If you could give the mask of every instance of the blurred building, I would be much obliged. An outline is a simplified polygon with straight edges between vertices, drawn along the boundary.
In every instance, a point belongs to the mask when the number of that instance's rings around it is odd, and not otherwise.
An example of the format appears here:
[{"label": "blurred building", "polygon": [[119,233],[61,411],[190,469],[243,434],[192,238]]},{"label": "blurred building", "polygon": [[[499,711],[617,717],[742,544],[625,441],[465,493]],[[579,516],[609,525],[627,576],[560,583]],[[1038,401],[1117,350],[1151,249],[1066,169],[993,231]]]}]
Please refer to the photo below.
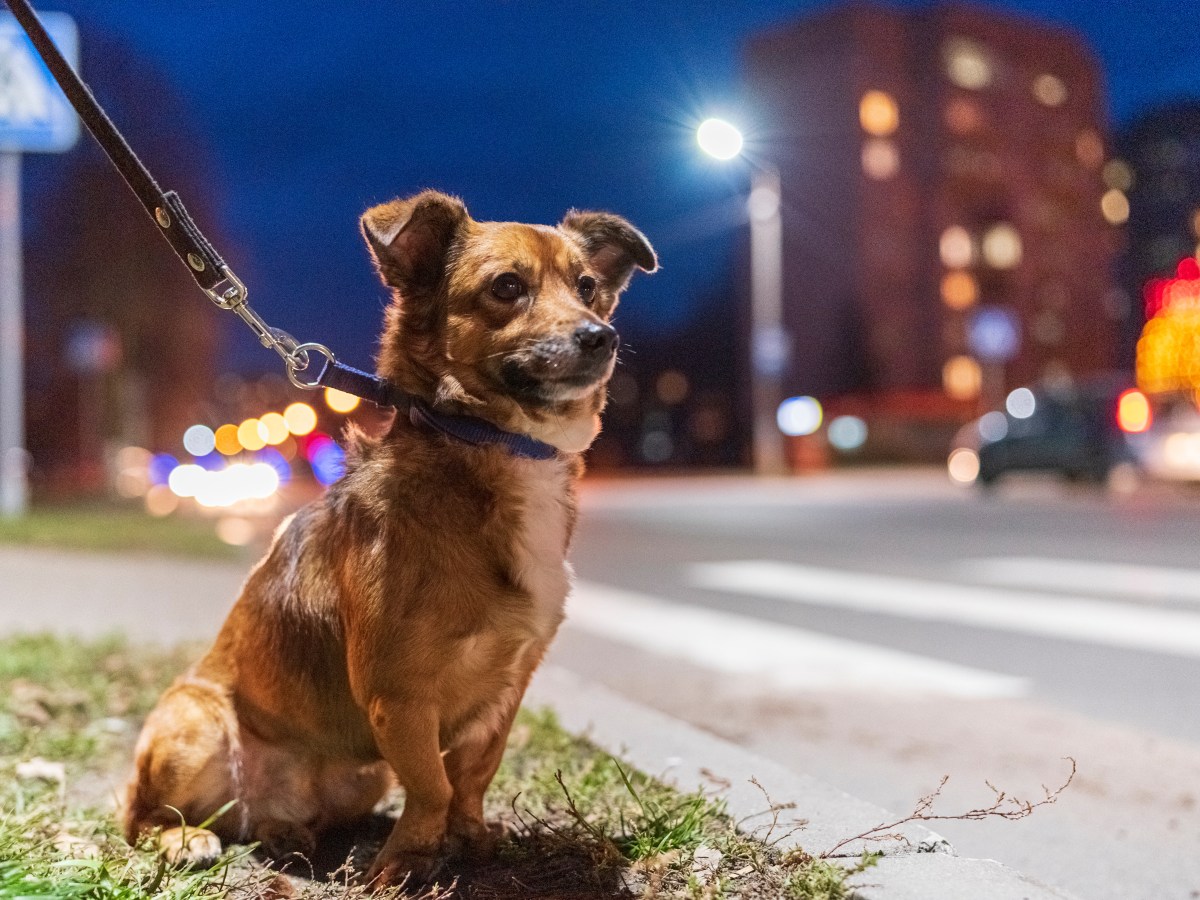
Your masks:
[{"label": "blurred building", "polygon": [[[25,249],[27,308],[26,422],[34,488],[43,494],[102,490],[114,450],[132,444],[156,450],[176,449],[185,429],[198,419],[212,393],[222,314],[204,297],[98,146],[86,133],[74,150],[61,155],[28,155],[26,167],[29,200]],[[89,83],[111,115],[164,181],[186,198],[191,213],[214,241],[221,242],[212,199],[219,191],[203,174],[212,170],[203,141],[192,128],[192,117],[173,87],[133,51],[103,35],[84,32],[83,53],[96,61],[88,70]]]},{"label": "blurred building", "polygon": [[1160,310],[1162,281],[1178,276],[1179,261],[1197,256],[1200,247],[1200,101],[1185,101],[1159,108],[1137,119],[1120,137],[1118,144],[1121,158],[1112,162],[1105,172],[1111,191],[1128,193],[1128,245],[1122,268],[1122,283],[1133,311],[1129,327],[1122,334],[1122,349],[1129,355],[1145,321]]},{"label": "blurred building", "polygon": [[783,201],[785,315],[793,346],[786,387],[863,413],[959,421],[1021,384],[1106,370],[1113,366],[1119,304],[1114,303],[1112,264],[1121,239],[1120,215],[1105,215],[1103,171],[1108,158],[1102,82],[1096,61],[1077,35],[1036,22],[962,5],[908,11],[855,3],[759,35],[747,48],[747,75],[757,121],[771,125],[754,136],[760,154],[780,171]]}]

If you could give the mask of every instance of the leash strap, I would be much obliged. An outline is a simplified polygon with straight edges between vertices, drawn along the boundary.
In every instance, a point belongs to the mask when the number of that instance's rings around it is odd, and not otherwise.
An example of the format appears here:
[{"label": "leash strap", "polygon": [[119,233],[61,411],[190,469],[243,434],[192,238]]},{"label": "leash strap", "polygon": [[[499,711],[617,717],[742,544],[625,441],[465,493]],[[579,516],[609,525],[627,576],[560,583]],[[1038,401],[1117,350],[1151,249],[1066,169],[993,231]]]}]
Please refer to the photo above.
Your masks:
[{"label": "leash strap", "polygon": [[[396,389],[382,379],[338,362],[329,348],[317,343],[301,344],[283,330],[269,326],[247,303],[248,291],[200,230],[176,192],[162,189],[104,111],[89,88],[61,54],[27,0],[5,0],[79,116],[199,286],[220,308],[235,312],[254,333],[264,347],[275,350],[283,360],[291,383],[306,390],[327,386],[390,406]],[[325,360],[315,378],[305,377],[316,355]]]},{"label": "leash strap", "polygon": [[224,279],[225,263],[191,218],[178,194],[161,188],[125,140],[94,97],[91,91],[62,55],[26,0],[7,0],[8,6],[24,29],[77,113],[105,152],[200,287],[206,291],[214,290]]},{"label": "leash strap", "polygon": [[[274,350],[283,360],[289,380],[300,389],[333,388],[407,413],[414,425],[431,429],[470,445],[499,445],[515,455],[533,459],[549,459],[557,453],[553,447],[528,436],[507,432],[479,418],[440,414],[386,380],[338,361],[327,346],[314,342],[301,343],[283,330],[270,326],[247,304],[248,290],[227,265],[190,216],[176,191],[162,189],[123,137],[85,83],[63,57],[27,0],[5,0],[80,118],[87,127],[204,293],[219,307],[236,313],[266,348]],[[314,366],[318,356],[324,362]]]}]

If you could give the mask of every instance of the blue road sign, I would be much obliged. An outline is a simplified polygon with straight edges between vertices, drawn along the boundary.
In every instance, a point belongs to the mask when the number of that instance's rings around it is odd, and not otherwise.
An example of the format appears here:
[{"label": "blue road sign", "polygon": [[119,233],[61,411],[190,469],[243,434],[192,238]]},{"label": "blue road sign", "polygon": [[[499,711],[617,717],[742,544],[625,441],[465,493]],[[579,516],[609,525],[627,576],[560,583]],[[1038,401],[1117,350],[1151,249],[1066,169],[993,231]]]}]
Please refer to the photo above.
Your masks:
[{"label": "blue road sign", "polygon": [[[17,21],[11,14],[0,14],[0,152],[62,152],[73,146],[80,135],[78,118]],[[44,12],[38,16],[63,54],[73,67],[78,68],[78,32],[73,19],[64,13]]]}]

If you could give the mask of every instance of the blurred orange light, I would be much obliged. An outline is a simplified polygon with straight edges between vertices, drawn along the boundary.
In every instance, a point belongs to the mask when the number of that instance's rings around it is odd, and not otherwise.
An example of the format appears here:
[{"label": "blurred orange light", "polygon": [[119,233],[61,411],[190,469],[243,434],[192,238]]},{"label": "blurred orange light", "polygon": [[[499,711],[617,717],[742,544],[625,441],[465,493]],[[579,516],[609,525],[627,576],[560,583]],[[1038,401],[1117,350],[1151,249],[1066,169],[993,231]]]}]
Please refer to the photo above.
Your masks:
[{"label": "blurred orange light", "polygon": [[899,113],[898,106],[894,98],[886,92],[878,90],[869,90],[861,98],[859,111],[860,123],[864,131],[876,137],[885,137],[894,133],[899,125]]},{"label": "blurred orange light", "polygon": [[326,388],[324,398],[328,407],[335,412],[345,414],[351,412],[359,405],[360,401],[358,397],[332,388]]},{"label": "blurred orange light", "polygon": [[283,416],[288,428],[293,435],[301,436],[308,434],[317,426],[317,414],[309,404],[302,402],[291,403],[285,410]]},{"label": "blurred orange light", "polygon": [[1119,427],[1127,433],[1139,433],[1144,432],[1150,427],[1152,420],[1152,412],[1147,396],[1137,389],[1129,389],[1121,394],[1118,400],[1117,419]]},{"label": "blurred orange light", "polygon": [[256,451],[262,449],[266,444],[265,438],[260,434],[259,427],[260,421],[256,418],[251,418],[242,422],[237,428],[237,438],[243,448],[250,451]]},{"label": "blurred orange light", "polygon": [[961,355],[950,358],[943,367],[943,387],[947,395],[955,400],[968,401],[978,398],[982,387],[982,371],[978,362],[969,356]]},{"label": "blurred orange light", "polygon": [[941,283],[941,295],[944,303],[950,308],[956,310],[964,310],[975,304],[978,298],[978,286],[975,280],[969,273],[962,271],[951,271],[944,276]]},{"label": "blurred orange light", "polygon": [[238,435],[238,427],[231,424],[225,424],[215,431],[215,447],[222,455],[233,456],[240,452],[242,448]]}]

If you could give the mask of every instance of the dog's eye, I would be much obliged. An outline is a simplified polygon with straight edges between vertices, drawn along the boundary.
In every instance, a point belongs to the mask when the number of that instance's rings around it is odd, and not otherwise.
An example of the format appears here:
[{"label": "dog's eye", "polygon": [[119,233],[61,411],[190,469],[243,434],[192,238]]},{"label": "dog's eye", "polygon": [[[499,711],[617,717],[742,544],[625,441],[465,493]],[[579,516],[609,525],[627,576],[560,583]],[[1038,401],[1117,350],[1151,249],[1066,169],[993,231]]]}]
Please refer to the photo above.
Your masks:
[{"label": "dog's eye", "polygon": [[498,299],[506,301],[514,301],[523,295],[526,291],[525,286],[519,276],[510,272],[501,274],[494,279],[491,286],[491,294]]},{"label": "dog's eye", "polygon": [[596,287],[596,281],[592,276],[586,275],[581,275],[577,283],[577,287],[578,295],[585,305],[590,306],[594,299]]}]

